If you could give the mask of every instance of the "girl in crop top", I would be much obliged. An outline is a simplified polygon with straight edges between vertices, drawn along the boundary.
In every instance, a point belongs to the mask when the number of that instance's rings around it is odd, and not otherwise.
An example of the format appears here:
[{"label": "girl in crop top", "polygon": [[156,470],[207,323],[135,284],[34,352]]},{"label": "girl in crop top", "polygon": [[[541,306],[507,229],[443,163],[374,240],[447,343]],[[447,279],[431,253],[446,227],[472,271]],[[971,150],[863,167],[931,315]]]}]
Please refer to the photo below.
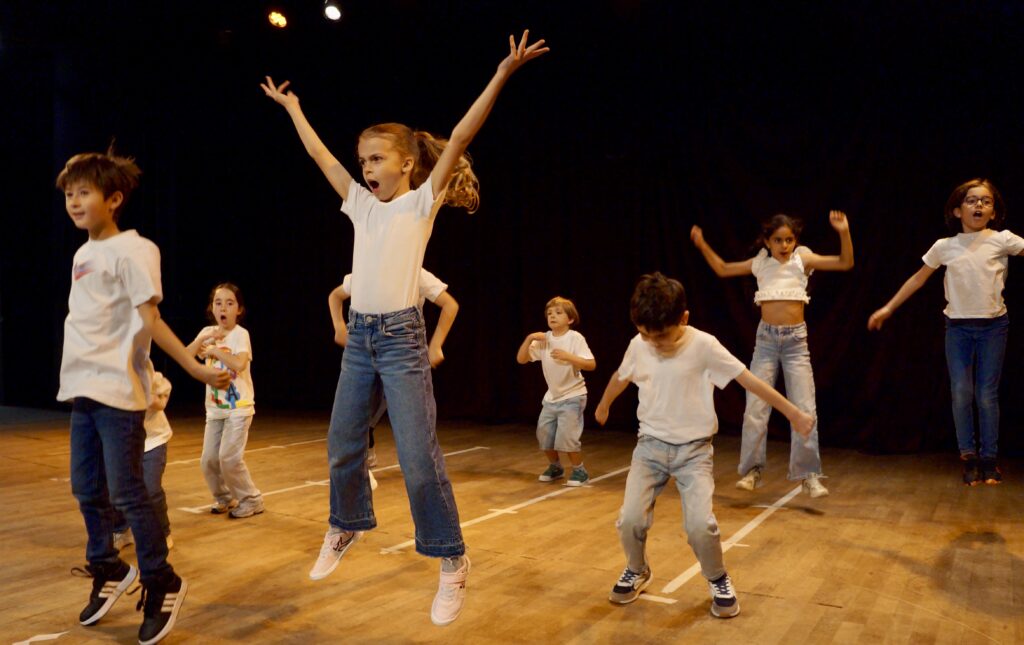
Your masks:
[{"label": "girl in crop top", "polygon": [[[947,304],[945,311],[945,348],[951,384],[953,416],[960,456],[963,463],[963,482],[970,487],[980,483],[999,484],[1003,476],[996,463],[999,425],[998,393],[1007,340],[1008,318],[1002,295],[1010,255],[1024,255],[1024,239],[1007,230],[998,230],[1005,221],[1006,209],[1000,193],[990,181],[978,177],[955,188],[945,206],[946,222],[954,236],[937,240],[922,258],[924,265],[905,282],[887,304],[872,314],[868,322],[868,329],[877,330],[905,300],[915,293],[940,266],[945,265],[944,285]],[[979,438],[975,437],[974,403],[978,413]]]},{"label": "girl in crop top", "polygon": [[[839,255],[823,256],[797,244],[802,227],[799,221],[781,213],[764,222],[759,242],[762,247],[756,256],[741,262],[725,262],[705,241],[700,227],[693,226],[690,237],[718,277],[754,275],[759,285],[754,300],[762,309],[750,371],[773,386],[781,363],[788,398],[806,413],[815,415],[814,381],[807,341],[804,307],[809,301],[806,289],[809,274],[815,269],[845,271],[854,267],[853,248],[846,214],[834,210],[830,212],[830,223],[840,236],[841,250]],[[752,491],[761,484],[761,476],[766,464],[766,439],[770,405],[748,392],[743,423],[741,453],[738,473],[742,476],[735,487]],[[813,497],[827,496],[829,492],[820,481],[823,477],[818,442],[818,425],[816,421],[811,434],[805,439],[792,430],[788,478],[802,481],[803,490]]]}]

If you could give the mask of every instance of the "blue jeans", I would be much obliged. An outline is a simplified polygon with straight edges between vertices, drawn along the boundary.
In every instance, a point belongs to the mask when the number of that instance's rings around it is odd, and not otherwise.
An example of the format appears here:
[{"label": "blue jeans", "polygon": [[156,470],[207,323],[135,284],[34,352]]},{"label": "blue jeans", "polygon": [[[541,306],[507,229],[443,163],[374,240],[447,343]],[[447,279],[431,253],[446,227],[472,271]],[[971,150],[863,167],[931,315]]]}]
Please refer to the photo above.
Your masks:
[{"label": "blue jeans", "polygon": [[[998,393],[1007,342],[1009,323],[1007,314],[991,319],[946,319],[945,349],[951,382],[952,408],[960,455],[975,454],[984,459],[993,459],[997,457],[1000,414]],[[976,448],[973,403],[977,404],[980,435],[980,453]]]},{"label": "blue jeans", "polygon": [[348,327],[349,337],[343,357],[328,435],[328,454],[330,470],[330,524],[343,530],[362,531],[376,527],[366,460],[367,442],[374,382],[379,377],[387,404],[399,463],[403,473],[415,527],[416,552],[433,557],[459,556],[465,552],[456,504],[436,434],[436,412],[423,318],[416,306],[401,311],[383,314],[363,314],[350,310]]},{"label": "blue jeans", "polygon": [[[146,489],[165,537],[170,535],[170,526],[167,511],[166,495],[162,485],[162,478],[167,462],[167,442],[143,453],[143,476]],[[114,508],[114,532],[125,532],[129,527],[127,520],[121,512]]]},{"label": "blue jeans", "polygon": [[143,426],[144,412],[116,409],[80,396],[74,400],[71,419],[71,485],[85,522],[88,538],[86,557],[91,565],[119,563],[118,551],[113,547],[113,506],[126,516],[134,535],[141,578],[144,583],[159,582],[174,572],[167,561],[167,545],[155,511],[147,493],[143,472],[143,456],[145,433]]},{"label": "blue jeans", "polygon": [[628,568],[636,573],[648,569],[645,547],[648,531],[652,525],[655,502],[671,477],[675,479],[682,503],[684,531],[706,579],[715,580],[725,573],[725,569],[718,525],[712,510],[712,501],[714,489],[713,466],[713,448],[710,438],[677,445],[642,434],[633,453],[632,460],[626,483],[624,501],[616,524],[626,556]]},{"label": "blue jeans", "polygon": [[[774,387],[780,363],[783,371],[787,398],[800,409],[812,416],[816,416],[815,387],[807,340],[807,323],[781,326],[767,324],[762,319],[757,330],[755,347],[750,369],[752,373]],[[745,476],[754,466],[764,469],[766,462],[766,441],[771,405],[747,391],[745,415],[743,420],[741,452],[738,473]],[[817,419],[810,435],[806,440],[791,428],[791,446],[788,479],[803,480],[810,474],[821,474]]]}]

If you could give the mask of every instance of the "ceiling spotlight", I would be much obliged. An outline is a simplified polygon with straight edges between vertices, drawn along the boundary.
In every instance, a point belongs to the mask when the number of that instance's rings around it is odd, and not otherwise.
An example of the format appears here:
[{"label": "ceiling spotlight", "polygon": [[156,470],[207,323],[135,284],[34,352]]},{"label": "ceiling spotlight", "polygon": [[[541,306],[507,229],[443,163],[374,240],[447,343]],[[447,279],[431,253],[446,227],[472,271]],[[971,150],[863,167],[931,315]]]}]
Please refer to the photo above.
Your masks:
[{"label": "ceiling spotlight", "polygon": [[268,20],[273,27],[280,28],[285,28],[287,25],[287,20],[285,16],[281,13],[277,11],[271,11],[268,15]]},{"label": "ceiling spotlight", "polygon": [[342,13],[339,3],[334,0],[325,0],[324,7],[324,14],[327,19],[334,21],[340,20]]}]

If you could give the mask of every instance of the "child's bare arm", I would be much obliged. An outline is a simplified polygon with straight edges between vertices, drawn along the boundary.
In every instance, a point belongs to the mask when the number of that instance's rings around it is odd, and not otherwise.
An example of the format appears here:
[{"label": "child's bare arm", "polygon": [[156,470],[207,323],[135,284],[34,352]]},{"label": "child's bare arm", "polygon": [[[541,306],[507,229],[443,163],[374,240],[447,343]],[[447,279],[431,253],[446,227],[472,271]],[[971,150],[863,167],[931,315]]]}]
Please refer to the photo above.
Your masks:
[{"label": "child's bare arm", "polygon": [[249,364],[251,360],[249,352],[241,352],[235,355],[228,349],[214,346],[206,349],[206,354],[216,358],[229,368],[237,373],[245,370]]},{"label": "child's bare arm", "polygon": [[328,302],[330,313],[335,331],[335,342],[339,345],[343,347],[347,345],[348,334],[343,312],[344,302],[348,299],[349,294],[345,292],[343,285],[338,285],[329,295]]},{"label": "child's bare arm", "polygon": [[715,274],[720,277],[734,277],[752,274],[753,258],[739,262],[725,262],[710,246],[703,238],[702,228],[695,225],[691,229],[691,239],[696,247],[700,250],[705,259]]},{"label": "child's bare arm", "polygon": [[299,105],[299,99],[291,90],[285,91],[291,81],[284,81],[280,86],[276,86],[270,76],[266,76],[266,82],[260,85],[267,96],[285,108],[292,120],[298,134],[307,152],[317,164],[333,188],[343,199],[347,199],[348,191],[353,178],[323,143],[306,118]]},{"label": "child's bare arm", "polygon": [[564,350],[556,349],[551,352],[552,358],[568,362],[574,366],[577,370],[591,371],[596,369],[596,360],[592,358],[588,359],[583,358]]},{"label": "child's bare arm", "polygon": [[487,118],[501,90],[511,74],[528,61],[540,56],[549,51],[542,39],[529,46],[526,46],[529,30],[525,30],[518,45],[513,36],[509,36],[510,53],[499,65],[497,71],[483,91],[452,131],[447,145],[440,156],[431,174],[431,180],[434,196],[438,195],[447,185],[456,164]]},{"label": "child's bare arm", "polygon": [[806,269],[812,269],[834,271],[846,271],[852,269],[854,265],[854,258],[851,234],[847,217],[842,211],[831,210],[829,215],[831,224],[840,236],[841,244],[840,254],[826,256],[808,252],[801,253],[801,258]]},{"label": "child's bare arm", "polygon": [[802,411],[771,386],[745,368],[735,379],[739,384],[751,393],[763,400],[783,414],[791,423],[796,431],[804,437],[809,436],[814,426],[814,417]]},{"label": "child's bare arm", "polygon": [[530,346],[534,340],[542,343],[546,342],[546,334],[543,332],[537,332],[528,335],[521,345],[517,353],[517,359],[518,363],[523,364],[530,362]]},{"label": "child's bare arm", "polygon": [[605,425],[609,416],[610,406],[618,396],[622,394],[628,386],[631,381],[619,379],[617,371],[612,375],[600,401],[595,411],[595,418],[601,426]]},{"label": "child's bare arm", "polygon": [[870,317],[867,325],[869,330],[879,330],[883,324],[901,304],[922,287],[935,270],[924,264],[920,269],[907,280],[887,304],[873,313]]},{"label": "child's bare arm", "polygon": [[160,316],[159,310],[156,304],[152,302],[142,303],[137,307],[145,328],[150,334],[158,346],[162,349],[192,377],[219,389],[223,389],[229,386],[231,378],[227,372],[200,364],[193,358],[194,354],[187,349]]},{"label": "child's bare arm", "polygon": [[433,300],[434,304],[441,308],[439,319],[428,346],[428,358],[432,368],[436,368],[444,359],[442,348],[458,313],[459,305],[455,298],[446,290]]}]

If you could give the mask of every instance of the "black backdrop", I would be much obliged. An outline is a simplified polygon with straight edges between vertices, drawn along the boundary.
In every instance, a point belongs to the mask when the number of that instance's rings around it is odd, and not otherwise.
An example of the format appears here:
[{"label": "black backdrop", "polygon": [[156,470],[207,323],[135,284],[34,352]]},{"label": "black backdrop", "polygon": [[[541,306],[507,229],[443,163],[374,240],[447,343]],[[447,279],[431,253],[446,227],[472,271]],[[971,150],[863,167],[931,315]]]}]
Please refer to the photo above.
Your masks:
[{"label": "black backdrop", "polygon": [[[258,84],[264,74],[291,81],[312,124],[352,171],[357,132],[371,123],[395,120],[446,135],[493,73],[510,31],[529,26],[553,51],[513,77],[471,149],[482,184],[482,208],[474,216],[443,208],[424,265],[448,282],[462,308],[435,379],[440,417],[491,422],[534,419],[545,386],[538,366],[518,366],[513,357],[525,333],[544,329],[542,304],[556,293],[575,299],[599,369],[590,377],[591,411],[631,336],[627,300],[638,275],[656,269],[681,279],[688,291],[692,324],[714,334],[742,360],[749,361],[757,318],[753,279],[717,280],[687,239],[694,222],[726,259],[746,258],[761,219],[779,211],[805,218],[804,242],[819,252],[838,252],[838,239],[826,221],[830,207],[849,212],[858,266],[849,274],[815,274],[808,313],[823,443],[879,452],[954,448],[943,350],[941,275],[935,277],[878,334],[865,331],[866,320],[920,264],[920,255],[945,232],[941,209],[952,186],[973,176],[988,176],[1004,191],[1013,229],[1024,189],[1021,166],[1023,89],[1017,73],[1024,7],[1016,1],[959,3],[659,2],[604,0],[588,2],[438,2],[349,0],[340,24],[323,20],[317,0],[279,2],[292,24],[282,32],[266,25],[266,3],[254,1],[94,2],[5,2],[0,8],[3,193],[0,268],[0,397],[5,405],[54,406],[71,257],[85,237],[68,222],[53,180],[68,155],[103,148],[116,136],[118,150],[136,157],[145,177],[123,220],[162,248],[166,319],[186,342],[200,328],[209,287],[225,278],[242,285],[256,355],[253,368],[261,409],[329,410],[341,353],[333,344],[325,296],[350,268],[352,232],[335,195],[306,155],[284,111],[263,96]],[[1023,333],[1014,321],[1003,381],[1003,452],[1021,452]],[[176,385],[173,410],[198,412],[202,389],[156,349],[154,359]],[[735,432],[742,416],[743,391],[733,384],[717,397],[723,432]],[[1024,281],[1012,267],[1006,295],[1013,322],[1024,303]],[[632,429],[635,397],[630,393],[613,409],[613,425]]]}]

